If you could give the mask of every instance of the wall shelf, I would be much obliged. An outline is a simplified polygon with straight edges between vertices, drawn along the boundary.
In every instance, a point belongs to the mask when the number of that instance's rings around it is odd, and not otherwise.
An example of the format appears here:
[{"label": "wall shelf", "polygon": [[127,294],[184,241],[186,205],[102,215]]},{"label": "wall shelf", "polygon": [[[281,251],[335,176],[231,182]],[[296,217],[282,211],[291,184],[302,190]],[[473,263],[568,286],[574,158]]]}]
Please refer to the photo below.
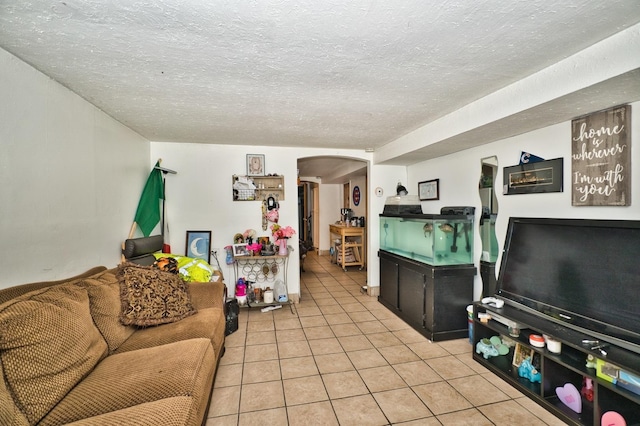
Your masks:
[{"label": "wall shelf", "polygon": [[[262,201],[272,195],[278,201],[284,200],[284,176],[280,175],[276,176],[256,176],[232,175],[232,187],[233,201]],[[245,179],[252,182],[256,188],[255,190],[236,190],[233,186],[239,179]]]}]

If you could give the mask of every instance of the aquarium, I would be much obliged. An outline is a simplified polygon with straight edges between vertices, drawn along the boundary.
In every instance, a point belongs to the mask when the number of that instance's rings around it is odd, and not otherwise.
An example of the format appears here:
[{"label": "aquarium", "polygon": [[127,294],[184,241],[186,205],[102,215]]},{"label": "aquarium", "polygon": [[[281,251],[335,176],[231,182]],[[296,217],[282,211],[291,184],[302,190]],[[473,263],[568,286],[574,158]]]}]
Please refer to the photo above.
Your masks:
[{"label": "aquarium", "polygon": [[499,250],[495,229],[495,225],[497,216],[495,213],[482,218],[480,225],[480,232],[483,250],[481,260],[492,263],[494,263],[498,260]]},{"label": "aquarium", "polygon": [[380,249],[411,259],[431,265],[436,266],[465,265],[474,263],[473,247],[474,247],[473,225],[474,215],[454,215],[413,214],[399,215],[389,215],[381,214],[380,219]]}]

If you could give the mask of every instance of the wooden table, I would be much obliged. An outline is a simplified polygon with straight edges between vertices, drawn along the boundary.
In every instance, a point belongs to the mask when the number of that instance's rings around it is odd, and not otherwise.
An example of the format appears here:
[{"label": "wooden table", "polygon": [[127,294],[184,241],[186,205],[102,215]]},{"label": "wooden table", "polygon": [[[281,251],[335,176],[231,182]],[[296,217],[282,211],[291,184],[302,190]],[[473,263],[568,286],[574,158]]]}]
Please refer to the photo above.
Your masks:
[{"label": "wooden table", "polygon": [[[365,227],[359,227],[349,226],[334,224],[330,224],[330,240],[333,241],[335,235],[339,237],[341,241],[340,246],[341,261],[338,262],[345,272],[347,266],[358,266],[361,271],[364,267],[364,247]],[[347,262],[345,255],[350,247],[355,258],[355,262]]]}]

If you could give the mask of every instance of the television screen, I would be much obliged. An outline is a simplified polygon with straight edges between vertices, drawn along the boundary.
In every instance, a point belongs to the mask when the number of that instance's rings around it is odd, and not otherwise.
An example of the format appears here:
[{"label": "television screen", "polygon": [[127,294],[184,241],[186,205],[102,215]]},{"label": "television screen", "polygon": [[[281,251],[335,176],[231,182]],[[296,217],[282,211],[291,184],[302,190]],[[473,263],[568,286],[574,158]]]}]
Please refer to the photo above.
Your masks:
[{"label": "television screen", "polygon": [[509,224],[497,286],[498,294],[509,301],[513,301],[578,329],[591,331],[615,338],[630,345],[635,352],[640,349],[640,221],[519,218],[511,218]]}]

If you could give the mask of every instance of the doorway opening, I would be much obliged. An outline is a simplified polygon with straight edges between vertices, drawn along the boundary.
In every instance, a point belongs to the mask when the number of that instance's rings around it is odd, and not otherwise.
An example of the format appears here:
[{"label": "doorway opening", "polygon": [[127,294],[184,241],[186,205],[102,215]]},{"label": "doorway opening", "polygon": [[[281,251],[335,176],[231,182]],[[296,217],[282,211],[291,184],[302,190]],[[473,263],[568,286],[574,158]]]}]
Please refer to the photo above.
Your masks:
[{"label": "doorway opening", "polygon": [[298,225],[300,242],[305,244],[318,255],[330,255],[332,244],[329,227],[342,219],[340,211],[344,208],[352,208],[354,216],[363,218],[362,223],[366,223],[366,217],[368,213],[367,187],[369,168],[369,161],[357,158],[330,156],[316,156],[312,157],[299,158],[297,162],[298,170]]},{"label": "doorway opening", "polygon": [[319,238],[318,235],[318,220],[319,198],[318,183],[305,181],[298,184],[298,228],[300,231],[299,239],[301,244],[308,250],[318,249]]}]

